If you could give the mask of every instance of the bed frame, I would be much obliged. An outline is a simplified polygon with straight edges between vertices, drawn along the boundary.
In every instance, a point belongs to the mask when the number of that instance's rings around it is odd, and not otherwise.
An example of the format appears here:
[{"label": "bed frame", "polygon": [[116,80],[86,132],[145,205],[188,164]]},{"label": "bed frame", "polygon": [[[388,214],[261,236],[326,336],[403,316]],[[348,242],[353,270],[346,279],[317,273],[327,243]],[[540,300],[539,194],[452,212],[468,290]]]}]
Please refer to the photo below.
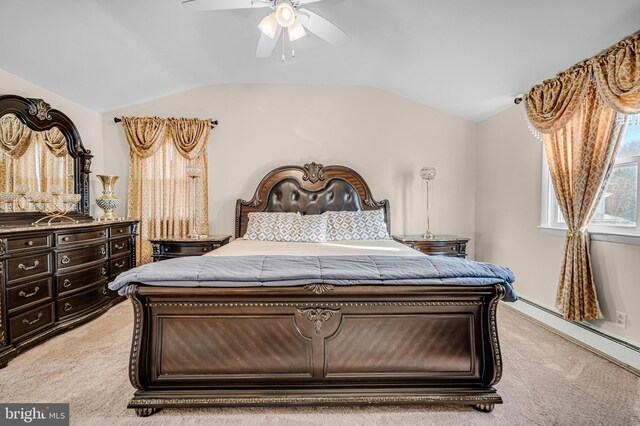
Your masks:
[{"label": "bed frame", "polygon": [[[131,285],[127,291],[134,308],[135,322],[129,369],[130,381],[137,390],[129,405],[140,416],[148,416],[166,407],[239,406],[276,405],[464,404],[489,413],[502,400],[492,386],[500,380],[502,368],[496,321],[496,308],[504,293],[503,285],[479,286],[341,286],[313,284],[302,287],[182,288]],[[349,168],[311,163],[302,167],[290,166],[275,169],[262,179],[251,201],[238,200],[236,212],[236,237],[244,235],[249,211],[298,211],[313,215],[328,210],[383,209],[389,227],[389,202],[376,202],[362,176]]]}]

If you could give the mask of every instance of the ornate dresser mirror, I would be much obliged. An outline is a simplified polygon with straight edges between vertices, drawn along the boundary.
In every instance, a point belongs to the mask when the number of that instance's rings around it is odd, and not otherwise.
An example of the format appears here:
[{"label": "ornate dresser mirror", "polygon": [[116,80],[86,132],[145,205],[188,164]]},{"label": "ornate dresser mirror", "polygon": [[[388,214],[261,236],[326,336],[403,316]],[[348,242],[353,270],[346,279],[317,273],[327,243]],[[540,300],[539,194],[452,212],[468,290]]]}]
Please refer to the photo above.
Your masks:
[{"label": "ornate dresser mirror", "polygon": [[67,218],[80,222],[93,220],[89,215],[89,177],[92,154],[83,145],[77,129],[71,120],[63,113],[52,108],[42,99],[25,98],[15,95],[2,95],[0,99],[0,227],[32,224],[46,217],[52,219],[51,223],[59,223]]}]

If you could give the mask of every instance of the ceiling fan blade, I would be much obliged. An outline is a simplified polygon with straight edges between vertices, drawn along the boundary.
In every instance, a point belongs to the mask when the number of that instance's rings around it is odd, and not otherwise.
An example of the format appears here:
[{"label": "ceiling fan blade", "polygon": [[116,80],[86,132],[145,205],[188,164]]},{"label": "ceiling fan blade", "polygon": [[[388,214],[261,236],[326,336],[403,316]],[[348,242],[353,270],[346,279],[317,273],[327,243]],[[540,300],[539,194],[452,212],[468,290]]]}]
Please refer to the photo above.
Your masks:
[{"label": "ceiling fan blade", "polygon": [[279,26],[273,39],[269,38],[268,36],[263,33],[262,32],[259,40],[256,51],[256,57],[261,58],[265,58],[270,56],[276,45],[280,37],[283,28]]},{"label": "ceiling fan blade", "polygon": [[224,10],[234,9],[257,8],[267,7],[268,5],[267,1],[255,0],[186,0],[182,0],[182,6],[190,10],[199,11]]},{"label": "ceiling fan blade", "polygon": [[344,46],[350,41],[350,37],[343,31],[331,22],[319,15],[307,9],[302,8],[298,10],[302,25],[317,36],[336,46]]}]

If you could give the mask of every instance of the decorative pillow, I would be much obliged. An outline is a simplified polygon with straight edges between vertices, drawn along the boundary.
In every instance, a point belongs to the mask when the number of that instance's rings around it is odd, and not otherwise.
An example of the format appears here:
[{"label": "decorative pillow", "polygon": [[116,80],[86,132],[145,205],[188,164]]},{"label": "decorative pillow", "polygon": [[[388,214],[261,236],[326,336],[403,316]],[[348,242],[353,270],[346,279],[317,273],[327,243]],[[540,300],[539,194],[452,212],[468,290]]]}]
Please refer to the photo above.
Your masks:
[{"label": "decorative pillow", "polygon": [[351,211],[329,211],[322,214],[327,216],[327,240],[363,240],[390,239],[384,216],[383,209],[375,210]]},{"label": "decorative pillow", "polygon": [[246,232],[243,238],[247,240],[281,241],[288,242],[323,242],[327,241],[326,231],[327,229],[327,217],[320,215],[309,215],[303,216],[299,213],[282,213],[256,212],[247,214],[249,219]]},{"label": "decorative pillow", "polygon": [[248,214],[248,223],[246,232],[243,238],[247,240],[284,241],[300,241],[299,219],[302,216],[298,213],[253,212]]},{"label": "decorative pillow", "polygon": [[327,242],[327,225],[328,219],[326,215],[319,215],[304,215],[299,218],[300,240],[302,242]]}]

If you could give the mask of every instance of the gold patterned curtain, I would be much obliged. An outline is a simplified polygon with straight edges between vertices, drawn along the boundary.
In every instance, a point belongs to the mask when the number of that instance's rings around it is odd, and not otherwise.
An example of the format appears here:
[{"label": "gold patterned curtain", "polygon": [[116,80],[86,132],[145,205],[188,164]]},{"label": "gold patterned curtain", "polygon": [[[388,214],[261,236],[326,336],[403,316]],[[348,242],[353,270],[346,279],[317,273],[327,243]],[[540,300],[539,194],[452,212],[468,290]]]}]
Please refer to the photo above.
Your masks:
[{"label": "gold patterned curtain", "polygon": [[[208,233],[208,182],[207,163],[208,159],[207,142],[209,136],[211,120],[185,119],[163,119],[156,117],[122,117],[124,131],[131,149],[130,162],[128,217],[140,219],[137,264],[151,262],[152,248],[148,240],[156,238],[185,238],[190,230],[191,202],[195,202],[196,217],[195,222],[196,230],[200,233]],[[195,200],[190,200],[190,179],[186,173],[187,166],[197,166],[203,170],[203,175],[195,180],[196,192]]]},{"label": "gold patterned curtain", "polygon": [[603,318],[598,303],[591,265],[587,226],[593,215],[604,190],[615,160],[615,156],[626,118],[625,114],[635,114],[640,111],[640,33],[636,33],[597,56],[575,66],[552,79],[533,87],[524,97],[528,122],[535,134],[543,139],[548,163],[557,200],[568,227],[556,301],[556,306],[565,318],[577,321]]}]

